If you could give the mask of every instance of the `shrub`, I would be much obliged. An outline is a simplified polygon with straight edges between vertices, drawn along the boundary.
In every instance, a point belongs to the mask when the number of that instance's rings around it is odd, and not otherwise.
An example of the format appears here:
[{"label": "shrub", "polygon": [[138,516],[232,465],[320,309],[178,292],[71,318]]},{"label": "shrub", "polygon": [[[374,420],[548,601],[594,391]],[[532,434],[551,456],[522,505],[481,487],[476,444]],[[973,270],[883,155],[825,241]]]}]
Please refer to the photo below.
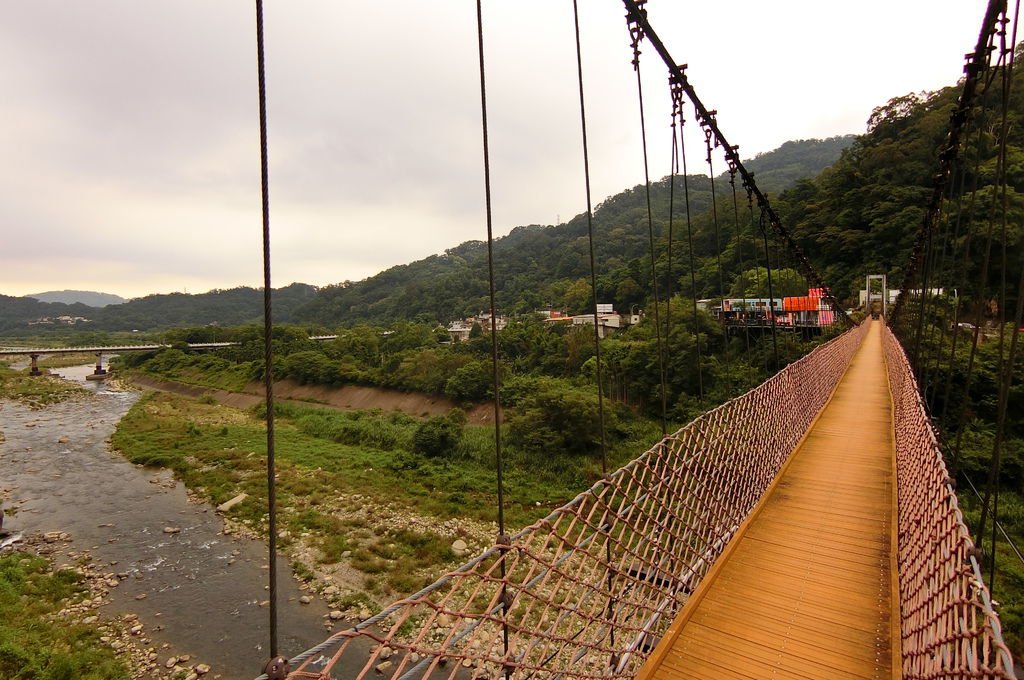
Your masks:
[{"label": "shrub", "polygon": [[[523,397],[515,411],[507,419],[510,443],[531,452],[564,452],[576,455],[586,455],[594,452],[600,444],[601,424],[597,395],[545,381],[538,384],[536,391]],[[606,430],[614,429],[614,415],[609,411],[606,415]]]},{"label": "shrub", "polygon": [[413,447],[416,452],[431,457],[451,456],[457,449],[463,435],[465,420],[465,414],[460,410],[454,409],[448,415],[429,418],[418,426],[413,436]]}]

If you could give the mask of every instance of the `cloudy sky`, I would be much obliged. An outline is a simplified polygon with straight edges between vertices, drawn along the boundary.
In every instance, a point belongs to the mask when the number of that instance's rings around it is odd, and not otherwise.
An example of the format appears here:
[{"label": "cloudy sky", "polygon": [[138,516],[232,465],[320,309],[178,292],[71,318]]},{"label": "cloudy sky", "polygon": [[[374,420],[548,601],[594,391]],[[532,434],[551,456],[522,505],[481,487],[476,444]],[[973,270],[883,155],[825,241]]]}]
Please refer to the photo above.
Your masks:
[{"label": "cloudy sky", "polygon": [[[259,169],[253,2],[237,0],[4,0],[0,45],[0,293],[12,296],[70,287],[130,296],[261,284]],[[320,285],[359,279],[485,235],[475,8],[474,0],[267,0],[265,8],[274,286],[300,281]],[[650,22],[678,61],[688,63],[691,83],[745,159],[790,140],[862,132],[872,108],[895,96],[954,83],[977,37],[984,0],[809,0],[649,1]],[[585,210],[571,0],[484,0],[484,10],[495,229],[500,235],[521,224],[552,224]],[[620,0],[580,0],[594,201],[643,181],[635,79]],[[668,98],[665,69],[650,48],[642,58],[653,179],[668,173]],[[691,170],[699,169],[702,153],[691,158]]]}]

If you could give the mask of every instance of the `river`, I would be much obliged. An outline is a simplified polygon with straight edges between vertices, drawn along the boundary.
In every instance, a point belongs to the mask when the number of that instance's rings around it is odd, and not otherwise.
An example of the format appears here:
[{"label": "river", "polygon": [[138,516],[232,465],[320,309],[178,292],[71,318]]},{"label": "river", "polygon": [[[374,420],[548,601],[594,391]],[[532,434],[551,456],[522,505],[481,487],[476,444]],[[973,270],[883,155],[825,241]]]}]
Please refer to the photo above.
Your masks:
[{"label": "river", "polygon": [[[134,465],[109,451],[107,442],[117,423],[137,399],[138,393],[113,390],[103,383],[84,380],[94,367],[80,366],[55,371],[95,392],[92,398],[61,403],[34,411],[15,402],[0,401],[0,426],[6,439],[0,444],[0,484],[7,492],[6,506],[17,511],[5,521],[5,529],[23,533],[68,532],[73,550],[90,553],[95,564],[108,565],[107,571],[129,576],[110,592],[105,616],[136,613],[157,650],[161,664],[169,655],[188,655],[213,667],[212,674],[228,680],[252,680],[269,657],[267,549],[263,542],[224,534],[221,520],[211,505],[189,502],[185,489],[166,472],[154,472]],[[284,558],[278,558],[279,652],[290,657],[327,637],[324,622],[327,606],[314,596],[312,604],[299,604],[300,590]]]}]

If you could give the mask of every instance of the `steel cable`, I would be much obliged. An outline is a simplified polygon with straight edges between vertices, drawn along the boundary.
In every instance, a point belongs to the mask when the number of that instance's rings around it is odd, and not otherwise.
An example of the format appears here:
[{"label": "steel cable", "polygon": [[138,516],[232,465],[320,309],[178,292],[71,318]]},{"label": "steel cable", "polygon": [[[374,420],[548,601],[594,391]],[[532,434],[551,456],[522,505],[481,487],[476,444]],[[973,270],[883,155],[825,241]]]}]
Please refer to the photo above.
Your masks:
[{"label": "steel cable", "polygon": [[[655,329],[660,380],[659,385],[661,408],[660,418],[662,434],[667,434],[667,382],[664,346],[660,313],[660,301],[656,262],[656,251],[651,200],[651,192],[643,90],[640,65],[640,45],[645,35],[642,23],[629,21],[627,16],[633,54],[632,64],[636,75],[644,171],[651,280],[655,320]],[[638,0],[637,5],[641,8],[647,0]],[[646,10],[639,9],[638,11],[645,15]]]},{"label": "steel cable", "polygon": [[277,564],[276,555],[277,542],[276,519],[275,446],[273,374],[271,262],[270,239],[268,160],[263,4],[262,0],[256,0],[256,21],[260,143],[261,182],[264,322],[264,379],[266,406],[266,425],[268,509],[268,532],[269,592],[270,596],[269,615],[270,655],[272,659],[278,656]]}]

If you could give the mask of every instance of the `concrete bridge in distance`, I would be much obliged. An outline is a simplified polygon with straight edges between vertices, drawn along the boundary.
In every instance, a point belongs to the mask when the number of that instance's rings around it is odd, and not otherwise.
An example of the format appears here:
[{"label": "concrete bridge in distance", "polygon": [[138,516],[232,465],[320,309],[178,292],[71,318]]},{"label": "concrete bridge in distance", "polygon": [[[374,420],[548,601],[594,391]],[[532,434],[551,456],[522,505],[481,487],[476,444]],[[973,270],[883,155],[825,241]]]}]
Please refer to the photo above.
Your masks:
[{"label": "concrete bridge in distance", "polygon": [[[96,380],[103,379],[107,373],[102,364],[102,354],[119,354],[129,352],[155,351],[172,347],[172,345],[164,343],[152,344],[101,346],[60,347],[20,347],[0,346],[0,356],[29,356],[31,360],[30,375],[36,376],[42,375],[42,371],[38,368],[38,358],[43,355],[54,355],[84,353],[91,353],[96,355],[96,367],[94,373],[86,378]],[[241,344],[237,342],[204,342],[202,343],[187,343],[188,349],[198,350],[217,349]],[[308,337],[313,341],[328,341],[337,339],[339,335],[318,335]]]},{"label": "concrete bridge in distance", "polygon": [[[0,356],[29,356],[31,361],[30,374],[34,376],[43,375],[38,366],[38,358],[43,355],[55,355],[85,353],[95,354],[96,358],[95,372],[86,378],[97,380],[106,376],[107,372],[103,367],[102,360],[103,354],[119,354],[129,352],[155,351],[172,347],[170,344],[157,343],[153,344],[96,346],[59,347],[0,347]],[[208,342],[206,343],[187,343],[189,349],[201,350],[219,348],[238,345],[238,342]]]}]

